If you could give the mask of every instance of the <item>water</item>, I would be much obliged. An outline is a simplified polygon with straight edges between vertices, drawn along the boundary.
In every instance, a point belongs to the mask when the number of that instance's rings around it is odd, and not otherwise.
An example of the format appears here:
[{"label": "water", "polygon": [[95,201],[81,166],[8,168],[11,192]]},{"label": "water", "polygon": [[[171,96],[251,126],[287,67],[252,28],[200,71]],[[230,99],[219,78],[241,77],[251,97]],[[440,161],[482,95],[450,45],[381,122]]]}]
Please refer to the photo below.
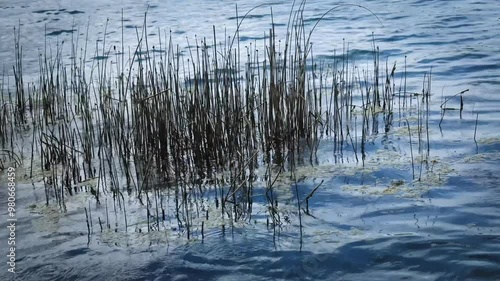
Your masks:
[{"label": "water", "polygon": [[[311,39],[316,57],[328,60],[348,45],[355,59],[364,67],[374,40],[382,52],[381,61],[397,62],[398,71],[402,71],[406,55],[409,90],[419,91],[425,73],[432,69],[434,101],[430,117],[431,154],[436,160],[436,169],[427,185],[390,185],[392,178],[409,182],[408,143],[403,141],[404,133],[374,137],[365,172],[349,170],[355,160],[349,158],[339,169],[327,141],[320,149],[319,166],[301,168],[305,179],[298,184],[302,198],[323,180],[309,207],[314,217],[304,215],[302,244],[295,210],[283,211],[292,219],[278,234],[266,226],[264,211],[258,203],[264,200],[261,192],[257,192],[253,217],[248,224],[211,230],[202,242],[198,238],[191,241],[173,234],[145,234],[134,231],[100,234],[97,225],[93,225],[95,234],[89,238],[82,208],[88,201],[84,194],[68,200],[68,214],[61,215],[57,210],[43,209],[44,191],[26,184],[19,184],[17,280],[361,280],[500,280],[500,200],[499,177],[500,143],[499,124],[500,38],[495,28],[500,22],[500,12],[495,1],[366,1],[363,5],[377,15],[378,19],[366,10],[355,7],[341,7],[327,15],[317,27]],[[20,22],[24,59],[24,73],[37,77],[38,53],[44,50],[45,42],[55,50],[57,42],[70,42],[72,35],[85,35],[88,22],[90,46],[103,37],[106,21],[109,17],[106,39],[109,45],[121,46],[121,9],[125,20],[125,49],[136,44],[135,26],[143,26],[145,8],[149,5],[147,21],[149,34],[171,30],[175,41],[186,51],[186,37],[192,42],[212,35],[212,25],[231,36],[235,30],[235,4],[222,1],[149,2],[123,1],[3,1],[0,5],[0,56],[7,78],[14,60],[13,27]],[[271,26],[270,4],[252,11],[245,20],[240,33],[244,45],[263,37]],[[463,112],[447,111],[441,124],[439,106],[444,100],[466,89]],[[291,6],[287,1],[271,3],[278,36],[285,28]],[[304,16],[310,27],[332,4],[327,1],[308,1]],[[261,1],[236,1],[240,17],[258,4],[270,3]],[[295,200],[294,189],[284,182],[279,200]],[[2,210],[2,241],[6,241],[6,212]],[[130,202],[131,216],[141,217],[141,208]],[[12,280],[3,262],[1,280]],[[6,190],[1,189],[2,206],[6,206]],[[458,107],[458,99],[451,98],[448,107]],[[477,113],[477,143],[473,141]],[[102,214],[103,210],[92,206],[93,213]],[[2,242],[3,254],[6,243]]]}]

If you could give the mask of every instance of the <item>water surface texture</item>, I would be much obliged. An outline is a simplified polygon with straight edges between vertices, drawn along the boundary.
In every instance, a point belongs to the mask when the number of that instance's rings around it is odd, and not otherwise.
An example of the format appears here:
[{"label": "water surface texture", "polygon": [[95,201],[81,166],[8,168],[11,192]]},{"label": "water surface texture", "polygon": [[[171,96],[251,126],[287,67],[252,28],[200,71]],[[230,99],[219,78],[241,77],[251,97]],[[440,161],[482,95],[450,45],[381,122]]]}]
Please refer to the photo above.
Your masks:
[{"label": "water surface texture", "polygon": [[[391,134],[373,134],[369,142],[369,151],[364,166],[352,156],[337,155],[330,141],[321,142],[317,163],[300,165],[296,173],[301,177],[296,187],[284,176],[278,180],[277,195],[283,207],[281,214],[285,223],[277,229],[269,226],[263,187],[255,187],[253,215],[243,223],[207,226],[202,240],[199,229],[189,241],[184,233],[169,225],[169,232],[144,233],[134,226],[101,232],[96,217],[104,214],[104,206],[98,207],[89,195],[80,194],[67,199],[68,211],[62,214],[57,207],[44,207],[46,193],[20,173],[17,198],[18,212],[16,279],[8,271],[4,261],[1,267],[0,280],[396,280],[500,280],[500,37],[498,31],[500,12],[498,2],[463,0],[451,1],[397,0],[360,2],[312,0],[307,2],[303,14],[307,32],[326,11],[338,5],[317,26],[311,38],[314,58],[331,63],[346,48],[361,70],[373,66],[372,53],[373,44],[379,47],[381,64],[391,67],[396,62],[399,84],[406,65],[408,91],[421,92],[424,77],[432,73],[432,102],[429,114],[430,158],[434,167],[423,183],[414,180],[411,163],[417,145],[414,139],[411,152],[402,118]],[[54,52],[62,45],[62,56],[71,57],[70,42],[76,38],[84,41],[88,30],[89,50],[104,40],[109,48],[122,46],[122,24],[124,32],[123,43],[126,54],[137,44],[136,27],[140,31],[145,22],[151,39],[169,33],[184,53],[197,40],[211,39],[215,27],[220,40],[235,33],[238,18],[254,8],[241,24],[240,45],[259,44],[274,22],[278,36],[284,36],[291,7],[290,1],[225,1],[221,0],[151,1],[105,0],[14,1],[4,0],[0,2],[0,60],[4,71],[2,87],[8,88],[14,84],[12,69],[14,62],[14,28],[20,28],[24,74],[35,82],[38,74],[40,53]],[[2,208],[0,257],[5,261],[7,235],[5,178],[3,176],[0,200]],[[295,203],[297,195],[304,198],[321,183],[309,202],[310,215],[301,214],[301,228]],[[131,219],[145,220],[144,208],[132,198],[127,201]],[[89,236],[83,206],[91,209],[94,214],[93,234]],[[461,100],[454,96],[463,90],[463,110],[446,110],[442,116],[441,106],[448,98],[446,107],[458,109]],[[89,51],[88,65],[107,58]],[[112,223],[122,217],[110,215]]]}]

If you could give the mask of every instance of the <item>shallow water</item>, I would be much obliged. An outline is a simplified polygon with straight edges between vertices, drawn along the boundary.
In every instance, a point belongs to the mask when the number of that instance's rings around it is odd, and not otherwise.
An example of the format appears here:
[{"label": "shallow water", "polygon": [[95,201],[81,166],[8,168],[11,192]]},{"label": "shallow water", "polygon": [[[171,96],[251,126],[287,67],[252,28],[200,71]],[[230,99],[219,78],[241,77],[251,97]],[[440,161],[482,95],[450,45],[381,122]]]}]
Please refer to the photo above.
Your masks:
[{"label": "shallow water", "polygon": [[[500,166],[500,97],[498,92],[500,77],[500,38],[494,27],[500,23],[500,12],[495,1],[393,1],[387,2],[367,1],[363,5],[377,15],[379,20],[366,10],[354,7],[342,7],[326,16],[313,35],[314,55],[325,60],[333,59],[333,51],[342,52],[344,38],[354,58],[361,62],[370,57],[373,37],[382,52],[381,61],[388,59],[389,65],[396,61],[400,72],[406,55],[410,90],[420,91],[424,74],[432,68],[433,86],[433,102],[429,125],[431,157],[436,159],[435,173],[428,177],[429,184],[412,184],[405,127],[388,136],[376,135],[370,145],[366,167],[362,168],[352,157],[336,159],[329,142],[323,143],[318,154],[319,166],[299,168],[305,177],[299,186],[301,199],[324,180],[309,204],[313,216],[302,216],[302,240],[293,203],[296,199],[294,191],[284,178],[278,197],[284,202],[284,211],[292,220],[277,233],[266,226],[262,190],[257,187],[254,212],[248,223],[224,228],[211,228],[202,241],[199,235],[190,241],[174,233],[146,234],[134,230],[100,233],[96,222],[93,235],[88,238],[83,207],[89,202],[86,193],[68,199],[68,214],[42,207],[45,201],[43,187],[20,184],[17,198],[19,206],[17,280],[351,280],[500,280],[500,195],[498,170]],[[85,34],[86,24],[90,24],[89,43],[102,38],[108,17],[107,42],[121,47],[121,9],[125,20],[125,48],[136,43],[135,26],[142,26],[145,9],[149,3],[147,23],[151,34],[171,30],[175,42],[195,41],[194,36],[211,38],[213,25],[231,35],[235,29],[235,6],[224,1],[187,1],[183,3],[115,1],[3,1],[0,5],[0,29],[0,57],[8,78],[13,60],[12,28],[20,22],[26,74],[37,76],[39,50],[43,50],[46,37],[53,49],[58,41],[71,42],[71,35]],[[270,9],[268,5],[256,9],[245,19],[240,36],[244,45],[262,37],[271,26]],[[469,88],[464,97],[464,112],[447,111],[440,126],[441,117],[439,107],[443,100]],[[272,2],[273,19],[280,35],[285,28],[291,6],[287,1]],[[304,16],[311,25],[333,4],[320,0],[308,2]],[[267,3],[263,1],[236,1],[240,16],[257,5]],[[6,241],[6,212],[2,208],[1,241]],[[131,217],[144,215],[137,203],[130,202]],[[4,281],[12,279],[4,262],[0,275]],[[451,98],[447,106],[457,108],[460,100]],[[479,114],[476,144],[474,138],[476,114]],[[90,209],[97,215],[104,211],[93,204]],[[6,206],[6,193],[1,188],[2,206]],[[402,186],[390,183],[396,179],[404,181]]]}]

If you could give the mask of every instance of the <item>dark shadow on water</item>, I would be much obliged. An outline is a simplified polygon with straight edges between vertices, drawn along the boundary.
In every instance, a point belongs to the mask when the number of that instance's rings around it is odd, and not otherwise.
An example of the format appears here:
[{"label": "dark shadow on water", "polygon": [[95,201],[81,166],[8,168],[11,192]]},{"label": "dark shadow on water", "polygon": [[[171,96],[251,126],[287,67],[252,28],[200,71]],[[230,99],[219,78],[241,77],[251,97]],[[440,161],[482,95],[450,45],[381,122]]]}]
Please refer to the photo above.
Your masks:
[{"label": "dark shadow on water", "polygon": [[[177,275],[180,280],[217,280],[222,276],[242,276],[244,281],[251,277],[255,280],[334,280],[338,278],[346,280],[394,280],[390,277],[398,277],[409,280],[420,280],[425,277],[435,280],[497,280],[500,276],[500,258],[497,245],[500,240],[498,236],[477,236],[458,236],[447,240],[417,236],[384,238],[354,242],[334,249],[329,253],[318,254],[307,251],[284,250],[268,251],[263,249],[239,251],[238,245],[231,245],[223,250],[216,247],[202,253],[196,251],[183,256],[184,262],[178,267],[172,267],[168,264],[163,264],[156,261],[149,264],[143,270],[148,273],[149,280],[175,280]],[[210,246],[198,245],[206,250]]]}]

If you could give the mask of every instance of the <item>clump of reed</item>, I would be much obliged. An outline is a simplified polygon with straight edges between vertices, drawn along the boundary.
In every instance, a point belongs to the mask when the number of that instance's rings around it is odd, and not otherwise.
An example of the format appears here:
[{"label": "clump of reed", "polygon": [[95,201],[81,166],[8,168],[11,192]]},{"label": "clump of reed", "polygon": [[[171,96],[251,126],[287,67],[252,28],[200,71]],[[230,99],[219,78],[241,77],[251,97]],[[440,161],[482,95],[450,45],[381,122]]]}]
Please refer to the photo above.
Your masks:
[{"label": "clump of reed", "polygon": [[[3,149],[29,160],[30,178],[36,166],[43,171],[47,205],[54,200],[65,210],[65,196],[81,191],[87,180],[97,178],[97,185],[88,187],[98,204],[102,204],[103,193],[112,195],[114,211],[121,210],[125,213],[124,225],[128,229],[125,196],[135,196],[145,206],[148,231],[161,229],[162,222],[170,217],[175,219],[180,229],[185,229],[188,238],[201,227],[195,221],[202,217],[201,230],[203,237],[204,221],[210,219],[206,207],[199,203],[209,189],[221,217],[234,221],[249,219],[251,215],[256,171],[262,165],[266,171],[264,187],[269,206],[269,216],[274,226],[282,224],[277,201],[273,193],[274,181],[284,170],[291,171],[305,159],[313,164],[321,139],[329,139],[335,143],[334,156],[341,155],[347,147],[352,147],[357,161],[365,159],[365,145],[371,136],[377,135],[379,118],[383,116],[386,132],[391,128],[396,92],[394,84],[396,65],[382,73],[378,48],[373,47],[373,72],[360,72],[350,64],[349,48],[343,48],[341,56],[329,65],[315,60],[301,5],[291,16],[284,42],[279,41],[273,25],[266,33],[266,40],[241,47],[239,37],[239,28],[246,16],[239,18],[236,32],[220,42],[214,25],[212,38],[197,39],[184,55],[169,34],[159,35],[156,46],[150,43],[145,16],[143,29],[137,31],[137,44],[126,59],[124,44],[120,47],[106,45],[106,38],[96,44],[92,66],[87,66],[88,45],[79,46],[78,38],[71,38],[71,59],[61,56],[64,44],[56,44],[55,56],[49,43],[39,58],[39,80],[25,85],[22,70],[22,50],[18,28],[15,39],[14,94],[2,92],[2,108],[0,114],[0,144]],[[32,135],[30,152],[15,145],[28,127]],[[299,201],[297,190],[298,213],[309,214],[309,200],[314,192]],[[172,196],[174,207],[170,211],[166,205]],[[361,112],[359,123],[356,112]],[[105,223],[110,229],[109,217]]]}]

